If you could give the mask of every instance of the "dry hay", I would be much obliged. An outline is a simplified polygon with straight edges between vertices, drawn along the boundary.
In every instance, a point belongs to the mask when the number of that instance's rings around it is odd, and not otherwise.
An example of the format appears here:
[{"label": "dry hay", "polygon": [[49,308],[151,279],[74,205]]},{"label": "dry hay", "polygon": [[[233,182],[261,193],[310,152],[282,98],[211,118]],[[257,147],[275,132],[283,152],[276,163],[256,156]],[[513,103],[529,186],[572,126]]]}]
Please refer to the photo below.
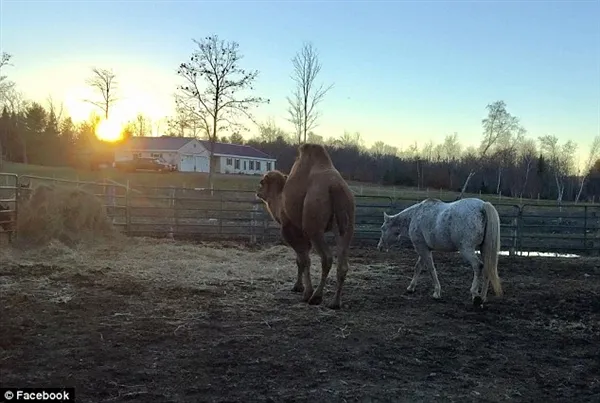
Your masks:
[{"label": "dry hay", "polygon": [[17,226],[19,243],[42,245],[57,240],[67,245],[104,238],[111,238],[117,236],[117,232],[111,222],[101,201],[94,195],[82,189],[55,185],[39,185],[34,190],[28,201],[19,208]]}]

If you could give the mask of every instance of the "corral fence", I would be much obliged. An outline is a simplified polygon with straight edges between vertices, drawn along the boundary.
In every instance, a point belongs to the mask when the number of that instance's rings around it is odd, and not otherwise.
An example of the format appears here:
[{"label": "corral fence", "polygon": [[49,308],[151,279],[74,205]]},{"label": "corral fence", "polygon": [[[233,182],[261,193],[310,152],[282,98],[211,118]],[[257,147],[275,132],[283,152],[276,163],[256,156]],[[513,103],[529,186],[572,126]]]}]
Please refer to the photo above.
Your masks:
[{"label": "corral fence", "polygon": [[[181,239],[210,240],[245,240],[253,243],[270,242],[280,240],[278,224],[269,216],[262,202],[256,199],[254,191],[215,190],[199,188],[157,187],[135,186],[115,182],[107,179],[102,182],[88,182],[24,175],[0,174],[0,224],[4,231],[12,235],[17,232],[18,211],[37,184],[57,184],[82,188],[94,194],[102,200],[114,225],[130,236],[171,237]],[[574,253],[580,255],[598,256],[600,249],[600,205],[580,204],[548,205],[499,203],[494,203],[501,220],[501,247],[511,255],[528,252]],[[356,195],[356,229],[354,239],[355,244],[377,244],[384,213],[393,214],[423,199],[383,196]]]}]

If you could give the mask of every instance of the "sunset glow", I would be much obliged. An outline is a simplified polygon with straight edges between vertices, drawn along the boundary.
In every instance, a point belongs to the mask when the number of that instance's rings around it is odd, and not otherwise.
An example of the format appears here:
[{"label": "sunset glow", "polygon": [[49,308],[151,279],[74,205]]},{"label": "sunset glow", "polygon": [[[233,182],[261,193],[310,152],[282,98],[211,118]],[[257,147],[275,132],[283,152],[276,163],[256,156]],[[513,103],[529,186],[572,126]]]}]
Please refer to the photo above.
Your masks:
[{"label": "sunset glow", "polygon": [[109,142],[113,142],[117,141],[121,139],[122,131],[122,125],[116,121],[110,120],[102,120],[98,125],[96,129],[96,135],[98,139]]}]

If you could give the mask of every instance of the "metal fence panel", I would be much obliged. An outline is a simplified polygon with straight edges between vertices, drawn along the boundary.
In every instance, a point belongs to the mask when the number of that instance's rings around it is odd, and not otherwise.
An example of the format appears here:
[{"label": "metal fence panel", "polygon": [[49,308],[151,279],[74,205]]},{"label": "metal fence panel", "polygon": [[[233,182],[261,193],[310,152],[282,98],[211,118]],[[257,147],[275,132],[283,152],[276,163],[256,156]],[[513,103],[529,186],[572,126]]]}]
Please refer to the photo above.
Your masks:
[{"label": "metal fence panel", "polygon": [[[132,186],[108,180],[101,182],[88,182],[24,175],[0,174],[0,201],[8,212],[18,219],[18,206],[27,199],[32,189],[41,184],[79,187],[93,193],[101,199],[113,224],[129,235],[158,236],[205,239],[244,239],[253,242],[266,242],[280,240],[279,225],[271,218],[262,201],[257,199],[254,191],[216,190],[201,188],[191,188]],[[556,206],[530,203],[521,206],[500,201],[493,204],[498,211],[501,222],[501,239],[502,249],[514,253],[532,251],[595,254],[600,250],[600,205],[570,205]],[[356,224],[354,244],[373,244],[378,241],[384,212],[394,214],[424,199],[396,197],[355,195],[356,209],[355,220]]]}]

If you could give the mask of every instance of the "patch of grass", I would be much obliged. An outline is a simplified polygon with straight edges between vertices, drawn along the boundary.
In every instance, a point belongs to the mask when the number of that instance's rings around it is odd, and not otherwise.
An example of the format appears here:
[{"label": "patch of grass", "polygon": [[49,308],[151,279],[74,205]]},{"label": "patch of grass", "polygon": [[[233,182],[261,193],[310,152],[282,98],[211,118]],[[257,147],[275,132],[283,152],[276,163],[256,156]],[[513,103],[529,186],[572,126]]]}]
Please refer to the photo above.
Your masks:
[{"label": "patch of grass", "polygon": [[[66,167],[52,167],[6,162],[2,173],[13,173],[19,175],[29,175],[77,181],[102,182],[107,179],[125,185],[129,181],[130,186],[137,188],[175,187],[198,188],[208,188],[208,173],[185,172],[160,173],[148,172],[124,173],[111,168],[97,171],[82,170]],[[447,201],[455,200],[461,193],[447,190],[431,189],[423,190],[409,187],[383,186],[373,183],[366,183],[354,181],[348,181],[348,183],[357,196],[367,196],[373,198],[388,198],[413,201],[419,201],[428,197],[438,198]],[[255,190],[260,180],[260,175],[255,175],[214,174],[214,187],[218,190],[234,190],[251,192]],[[557,205],[555,200],[534,199],[505,197],[474,193],[467,193],[464,197],[477,197],[495,204],[507,204],[520,205],[524,204],[553,207]],[[598,204],[577,203],[577,206],[598,206]],[[570,202],[564,202],[562,206],[570,206],[575,204]],[[141,189],[141,193],[146,193]],[[368,202],[376,202],[372,200]]]},{"label": "patch of grass", "polygon": [[[19,175],[28,175],[76,181],[99,182],[106,180],[111,180],[124,185],[129,181],[130,186],[137,187],[176,187],[199,188],[208,187],[208,173],[184,172],[158,173],[152,172],[141,172],[129,173],[110,168],[97,171],[79,170],[68,167],[53,167],[15,163],[5,163],[2,173],[11,173]],[[216,189],[246,190],[250,191],[256,189],[260,176],[222,174],[214,174],[214,185]]]}]

